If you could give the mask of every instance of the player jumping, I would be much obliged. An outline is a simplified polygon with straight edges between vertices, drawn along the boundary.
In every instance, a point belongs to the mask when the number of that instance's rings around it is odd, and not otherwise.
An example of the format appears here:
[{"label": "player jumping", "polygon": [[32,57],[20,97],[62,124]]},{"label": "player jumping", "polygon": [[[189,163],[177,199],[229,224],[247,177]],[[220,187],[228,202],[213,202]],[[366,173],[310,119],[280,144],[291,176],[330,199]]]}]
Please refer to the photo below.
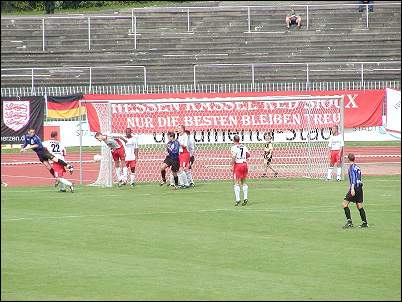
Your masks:
[{"label": "player jumping", "polygon": [[24,143],[21,148],[20,152],[25,152],[31,148],[37,155],[41,163],[45,165],[54,178],[55,176],[55,172],[50,162],[51,161],[58,163],[67,168],[71,175],[73,172],[73,166],[67,163],[63,160],[52,155],[43,145],[40,138],[35,134],[35,128],[30,128],[27,133],[24,137]]},{"label": "player jumping", "polygon": [[[51,131],[51,139],[47,141],[43,142],[44,147],[53,155],[58,159],[65,160],[64,156],[66,155],[66,151],[63,145],[58,139],[58,135],[57,131]],[[74,191],[74,187],[72,183],[68,180],[62,177],[66,171],[64,166],[58,162],[53,162],[52,167],[54,169],[55,179],[56,177],[55,188],[60,184],[60,192],[66,192],[66,186],[70,187],[69,188],[71,193],[75,192]]]},{"label": "player jumping", "polygon": [[264,134],[264,138],[266,142],[264,146],[264,159],[266,166],[265,172],[262,175],[262,177],[267,177],[268,169],[270,169],[273,173],[274,171],[274,177],[277,177],[278,173],[277,171],[272,168],[271,164],[273,153],[273,145],[271,139],[272,139],[271,135],[267,132],[265,133]]},{"label": "player jumping", "polygon": [[235,135],[233,139],[234,144],[231,148],[232,159],[233,171],[234,187],[235,199],[235,206],[238,206],[240,203],[240,185],[242,185],[243,193],[244,196],[242,206],[246,205],[248,201],[248,186],[245,182],[248,174],[248,169],[247,160],[250,156],[248,148],[242,144],[240,144],[240,135]]},{"label": "player jumping", "polygon": [[[126,143],[126,139],[121,135],[110,135],[102,134],[100,131],[95,134],[96,139],[101,142],[103,141],[111,150],[112,157],[115,164],[116,173],[118,182],[118,186],[125,185],[127,180],[127,169],[125,161],[125,155],[124,146],[121,140],[125,141]],[[123,172],[121,175],[121,170]]]},{"label": "player jumping", "polygon": [[162,182],[159,184],[162,186],[166,184],[166,170],[169,166],[171,169],[171,171],[174,177],[175,189],[179,188],[179,182],[177,173],[179,170],[179,143],[175,138],[175,133],[171,132],[168,132],[168,140],[169,140],[166,146],[166,147],[168,154],[165,159],[162,165],[161,166],[161,172]]},{"label": "player jumping", "polygon": [[135,182],[135,172],[136,162],[138,159],[138,138],[133,136],[132,133],[132,129],[130,128],[126,128],[125,130],[126,138],[125,151],[125,155],[126,165],[127,169],[130,168],[130,186],[134,188]]},{"label": "player jumping", "polygon": [[338,166],[337,167],[337,181],[341,181],[342,174],[342,170],[341,168],[343,152],[344,143],[342,135],[338,132],[338,126],[334,126],[333,128],[332,126],[332,136],[330,137],[328,145],[330,149],[330,166],[328,169],[327,175],[327,179],[328,181],[332,179],[332,173],[334,165]]}]

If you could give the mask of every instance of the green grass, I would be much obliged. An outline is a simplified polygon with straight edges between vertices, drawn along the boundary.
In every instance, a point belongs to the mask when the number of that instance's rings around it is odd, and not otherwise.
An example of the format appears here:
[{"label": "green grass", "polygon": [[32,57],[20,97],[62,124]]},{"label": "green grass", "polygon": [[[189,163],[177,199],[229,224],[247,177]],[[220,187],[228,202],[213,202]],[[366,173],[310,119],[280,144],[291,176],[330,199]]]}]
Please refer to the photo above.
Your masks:
[{"label": "green grass", "polygon": [[109,6],[91,7],[84,7],[73,9],[75,8],[57,8],[54,10],[54,14],[48,15],[45,12],[45,10],[21,10],[17,11],[9,12],[2,11],[2,15],[11,16],[39,16],[43,15],[48,16],[52,16],[55,14],[67,14],[90,13],[96,13],[109,12],[112,10],[126,9],[135,8],[158,7],[182,6],[186,6],[189,1],[142,1],[142,2],[123,4],[117,3]]},{"label": "green grass", "polygon": [[[365,177],[365,206],[370,228],[345,230],[341,228],[345,220],[341,204],[348,184],[304,179],[282,180],[255,180],[249,182],[249,205],[245,207],[233,207],[233,190],[230,182],[199,183],[196,188],[176,191],[153,184],[141,184],[136,187],[108,188],[78,187],[76,193],[60,193],[51,187],[21,188],[3,188],[1,194],[1,300],[376,300],[401,300],[401,221],[400,176]],[[354,205],[351,210],[356,226],[361,221]]]}]

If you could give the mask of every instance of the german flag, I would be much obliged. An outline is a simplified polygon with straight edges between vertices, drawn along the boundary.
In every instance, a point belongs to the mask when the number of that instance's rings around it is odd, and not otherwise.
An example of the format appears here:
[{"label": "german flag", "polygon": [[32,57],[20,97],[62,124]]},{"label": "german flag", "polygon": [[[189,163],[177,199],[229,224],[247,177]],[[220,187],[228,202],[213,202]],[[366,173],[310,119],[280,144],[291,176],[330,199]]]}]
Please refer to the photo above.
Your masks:
[{"label": "german flag", "polygon": [[58,97],[60,96],[47,96],[47,117],[57,119],[64,119],[76,117],[86,114],[85,106],[81,106],[81,111],[80,113],[79,101],[83,96],[81,93],[76,95],[64,96]]}]

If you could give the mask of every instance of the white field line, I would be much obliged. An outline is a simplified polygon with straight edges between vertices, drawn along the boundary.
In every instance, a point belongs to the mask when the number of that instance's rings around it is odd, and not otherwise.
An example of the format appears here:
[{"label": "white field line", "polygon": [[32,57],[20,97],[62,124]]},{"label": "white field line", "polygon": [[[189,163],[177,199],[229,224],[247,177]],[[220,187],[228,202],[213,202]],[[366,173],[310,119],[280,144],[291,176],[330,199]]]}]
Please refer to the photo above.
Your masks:
[{"label": "white field line", "polygon": [[[3,222],[7,222],[27,220],[59,219],[80,218],[103,217],[117,217],[126,216],[149,215],[174,214],[208,213],[215,212],[232,212],[241,213],[270,212],[292,212],[292,210],[305,210],[302,212],[311,213],[330,213],[340,207],[332,206],[317,206],[313,207],[295,207],[280,209],[249,209],[241,207],[237,208],[206,209],[183,211],[171,211],[149,212],[126,213],[106,214],[75,215],[53,216],[45,216],[23,217],[17,217],[5,219],[2,219]],[[375,211],[392,212],[400,212],[400,208],[395,210],[387,209],[381,209]],[[374,204],[369,205],[373,206]]]}]

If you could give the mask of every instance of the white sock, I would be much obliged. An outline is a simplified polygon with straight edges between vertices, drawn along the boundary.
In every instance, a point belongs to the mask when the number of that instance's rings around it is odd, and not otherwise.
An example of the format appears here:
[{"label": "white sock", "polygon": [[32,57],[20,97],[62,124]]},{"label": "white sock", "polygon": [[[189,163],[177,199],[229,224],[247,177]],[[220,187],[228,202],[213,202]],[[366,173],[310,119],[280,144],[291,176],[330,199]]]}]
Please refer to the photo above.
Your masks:
[{"label": "white sock", "polygon": [[342,171],[341,167],[338,167],[337,170],[337,180],[341,180],[341,178],[342,174],[341,176]]},{"label": "white sock", "polygon": [[249,185],[245,184],[243,186],[243,191],[244,199],[248,199],[248,186]]},{"label": "white sock", "polygon": [[170,175],[170,185],[174,185],[174,177],[172,173]]},{"label": "white sock", "polygon": [[123,167],[123,171],[122,180],[125,182],[127,182],[128,174],[128,169],[127,167]]},{"label": "white sock", "polygon": [[190,184],[193,183],[192,174],[191,170],[190,170],[186,172],[186,174],[188,181]]},{"label": "white sock", "polygon": [[179,179],[180,177],[184,186],[189,186],[188,180],[187,177],[186,172],[182,171],[180,174]]},{"label": "white sock", "polygon": [[121,181],[121,168],[119,167],[116,168],[116,174],[118,182],[119,181]]},{"label": "white sock", "polygon": [[237,184],[234,185],[235,198],[236,202],[239,202],[240,200],[240,186]]},{"label": "white sock", "polygon": [[328,168],[327,178],[329,181],[332,177],[332,173],[333,169],[331,166],[330,168]]},{"label": "white sock", "polygon": [[60,183],[65,185],[70,186],[72,185],[72,183],[66,179],[63,178],[59,178]]},{"label": "white sock", "polygon": [[130,175],[130,182],[131,184],[135,183],[135,175],[136,174],[132,173]]}]

